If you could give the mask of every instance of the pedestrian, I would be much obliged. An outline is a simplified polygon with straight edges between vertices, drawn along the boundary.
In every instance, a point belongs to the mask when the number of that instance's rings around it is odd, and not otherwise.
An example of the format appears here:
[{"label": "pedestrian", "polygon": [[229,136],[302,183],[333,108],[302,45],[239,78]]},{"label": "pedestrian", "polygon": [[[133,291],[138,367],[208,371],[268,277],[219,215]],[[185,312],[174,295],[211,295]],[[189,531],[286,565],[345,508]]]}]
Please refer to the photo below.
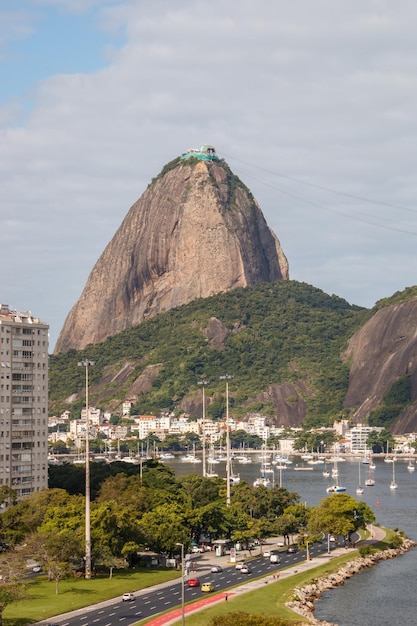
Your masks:
[{"label": "pedestrian", "polygon": [[225,594],[225,599],[226,603],[228,600],[228,596],[229,595]]}]

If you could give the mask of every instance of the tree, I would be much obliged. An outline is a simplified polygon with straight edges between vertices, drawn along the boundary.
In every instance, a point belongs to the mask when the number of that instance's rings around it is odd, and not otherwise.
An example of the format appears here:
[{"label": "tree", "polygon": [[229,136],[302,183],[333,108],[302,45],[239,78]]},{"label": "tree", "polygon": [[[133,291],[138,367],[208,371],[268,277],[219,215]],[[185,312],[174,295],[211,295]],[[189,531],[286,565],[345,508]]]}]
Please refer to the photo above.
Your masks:
[{"label": "tree", "polygon": [[17,583],[9,583],[7,584],[0,585],[0,626],[4,625],[3,624],[3,612],[6,607],[16,601],[24,598],[26,594],[25,586]]},{"label": "tree", "polygon": [[152,511],[145,513],[140,520],[139,525],[148,547],[152,550],[158,553],[165,553],[174,554],[177,550],[176,543],[183,543],[186,549],[190,543],[190,530],[186,520],[186,516],[184,510],[179,504],[173,503],[155,507]]},{"label": "tree", "polygon": [[10,506],[16,504],[17,500],[16,499],[16,492],[10,487],[6,485],[2,485],[0,488],[0,505],[6,504]]},{"label": "tree", "polygon": [[134,508],[126,504],[121,505],[112,500],[106,502],[94,503],[91,509],[91,532],[92,552],[94,561],[101,560],[103,554],[119,558],[123,556],[123,549],[125,544],[133,542],[137,546],[143,545],[144,537],[137,520],[137,514]]},{"label": "tree", "polygon": [[[115,568],[119,569],[128,568],[128,561],[123,557],[115,556],[109,548],[102,548],[99,556],[95,561],[97,565],[102,565],[109,569],[109,579],[112,579],[113,571]],[[136,545],[136,550],[138,548]]]},{"label": "tree", "polygon": [[2,626],[3,614],[4,609],[10,604],[22,598],[26,595],[26,591],[25,586],[21,583],[26,573],[26,569],[23,554],[12,550],[8,550],[0,555],[0,574],[2,583],[0,586],[0,626]]},{"label": "tree", "polygon": [[351,533],[365,527],[367,523],[371,523],[375,521],[375,516],[370,508],[363,502],[359,502],[352,497],[345,493],[339,493],[331,496],[322,500],[319,506],[311,508],[308,523],[308,528],[311,533],[319,533],[343,535],[345,537],[350,537]]},{"label": "tree", "polygon": [[55,581],[55,591],[58,596],[59,593],[59,583],[61,579],[71,574],[75,565],[83,562],[84,547],[77,532],[74,536],[73,530],[63,529],[59,532],[56,530],[51,532],[46,524],[41,531],[33,534],[27,538],[24,552],[27,556],[34,557],[44,568],[48,573],[48,577],[50,581]]},{"label": "tree", "polygon": [[286,543],[290,544],[290,537],[299,532],[299,522],[297,518],[294,514],[289,513],[285,513],[279,517],[275,523],[275,527],[277,535],[282,535]]}]

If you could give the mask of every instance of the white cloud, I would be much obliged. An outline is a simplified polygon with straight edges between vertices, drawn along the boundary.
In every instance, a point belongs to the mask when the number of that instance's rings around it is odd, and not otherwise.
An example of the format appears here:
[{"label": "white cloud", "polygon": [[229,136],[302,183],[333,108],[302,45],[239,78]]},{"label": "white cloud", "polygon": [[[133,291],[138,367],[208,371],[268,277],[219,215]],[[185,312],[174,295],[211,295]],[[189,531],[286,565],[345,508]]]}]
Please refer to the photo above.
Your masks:
[{"label": "white cloud", "polygon": [[[268,222],[280,238],[289,260],[291,277],[311,283],[352,302],[368,306],[396,290],[415,283],[416,213],[416,149],[417,43],[413,32],[417,11],[413,2],[316,0],[257,1],[142,1],[80,3],[32,0],[31,7],[94,10],[96,23],[108,33],[107,66],[97,72],[55,73],[35,86],[29,108],[14,96],[0,110],[0,182],[3,193],[0,223],[0,263],[9,269],[2,283],[2,300],[19,308],[28,308],[51,324],[52,345],[92,266],[131,206],[166,163],[186,149],[209,141],[255,194]],[[124,45],[111,39],[123,32]]]}]

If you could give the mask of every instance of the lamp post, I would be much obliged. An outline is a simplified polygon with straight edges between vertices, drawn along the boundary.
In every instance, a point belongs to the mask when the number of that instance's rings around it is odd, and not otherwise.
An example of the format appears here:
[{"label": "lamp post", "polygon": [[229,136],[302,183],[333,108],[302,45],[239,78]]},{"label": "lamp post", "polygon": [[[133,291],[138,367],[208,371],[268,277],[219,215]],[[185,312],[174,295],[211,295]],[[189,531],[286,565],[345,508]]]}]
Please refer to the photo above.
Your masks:
[{"label": "lamp post", "polygon": [[89,430],[90,426],[89,417],[89,384],[88,375],[89,367],[94,366],[95,363],[91,361],[86,360],[84,361],[78,362],[78,366],[85,368],[85,385],[86,407],[86,436],[85,453],[86,457],[85,462],[85,579],[91,579],[91,533],[90,510],[90,460],[89,437]]},{"label": "lamp post", "polygon": [[229,420],[229,386],[228,381],[234,377],[231,375],[225,374],[219,378],[226,381],[226,480],[227,484],[226,499],[226,503],[228,507],[230,504],[230,490],[231,470],[230,447]]},{"label": "lamp post", "polygon": [[197,383],[202,386],[203,393],[202,406],[202,438],[203,456],[202,460],[203,464],[203,477],[207,476],[206,475],[206,444],[205,421],[205,388],[208,384],[207,380],[202,379]]},{"label": "lamp post", "polygon": [[182,543],[177,542],[176,545],[181,547],[181,567],[182,571],[181,582],[181,602],[182,622],[182,626],[186,625],[185,624],[185,597],[184,574],[184,544]]}]

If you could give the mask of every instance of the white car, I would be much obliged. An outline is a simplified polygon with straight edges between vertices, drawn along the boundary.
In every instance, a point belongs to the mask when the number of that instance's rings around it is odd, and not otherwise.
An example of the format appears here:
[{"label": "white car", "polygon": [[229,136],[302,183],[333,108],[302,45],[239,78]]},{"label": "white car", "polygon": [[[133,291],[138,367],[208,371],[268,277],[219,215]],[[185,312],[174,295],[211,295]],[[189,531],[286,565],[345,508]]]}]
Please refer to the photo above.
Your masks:
[{"label": "white car", "polygon": [[123,602],[128,601],[134,601],[135,599],[135,595],[132,593],[124,593],[122,597],[122,600]]},{"label": "white car", "polygon": [[211,573],[221,573],[223,570],[221,566],[219,565],[213,565],[211,568]]},{"label": "white car", "polygon": [[266,557],[270,557],[271,555],[271,551],[269,550],[267,550],[263,552],[263,555]]},{"label": "white car", "polygon": [[237,562],[235,566],[236,571],[237,570],[241,570],[244,565],[244,563],[242,562]]}]

